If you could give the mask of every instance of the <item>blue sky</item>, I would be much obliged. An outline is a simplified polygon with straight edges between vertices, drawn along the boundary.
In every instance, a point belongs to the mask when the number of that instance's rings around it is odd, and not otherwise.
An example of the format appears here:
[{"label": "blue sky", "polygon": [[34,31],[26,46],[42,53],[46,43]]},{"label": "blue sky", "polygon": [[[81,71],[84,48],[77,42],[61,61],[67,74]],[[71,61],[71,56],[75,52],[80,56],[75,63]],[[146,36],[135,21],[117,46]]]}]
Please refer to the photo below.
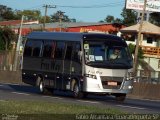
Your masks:
[{"label": "blue sky", "polygon": [[[78,21],[85,22],[97,22],[105,19],[107,15],[111,15],[117,18],[121,18],[121,14],[122,10],[125,5],[125,0],[0,0],[0,4],[5,5],[13,9],[13,10],[17,9],[18,10],[23,10],[27,9],[34,10],[40,10],[43,16],[44,14],[44,8],[42,7],[44,4],[51,5],[57,5],[57,7],[48,9],[48,10],[47,14],[50,15],[54,13],[59,10],[60,10],[66,13],[64,14],[70,17],[68,18],[74,18]],[[74,7],[82,7],[80,8],[72,8]],[[91,7],[89,8],[84,8],[86,7]],[[71,6],[69,7],[66,6]]]}]

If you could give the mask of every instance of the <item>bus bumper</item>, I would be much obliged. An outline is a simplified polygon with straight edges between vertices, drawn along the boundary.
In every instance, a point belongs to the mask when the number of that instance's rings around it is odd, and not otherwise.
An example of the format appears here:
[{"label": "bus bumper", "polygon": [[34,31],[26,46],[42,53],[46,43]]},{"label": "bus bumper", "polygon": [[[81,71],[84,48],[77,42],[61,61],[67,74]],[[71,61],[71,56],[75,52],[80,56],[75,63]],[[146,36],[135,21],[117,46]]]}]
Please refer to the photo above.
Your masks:
[{"label": "bus bumper", "polygon": [[131,92],[133,88],[133,82],[131,81],[124,81],[121,85],[119,89],[104,89],[102,85],[103,84],[94,83],[92,80],[92,83],[87,84],[85,88],[84,89],[83,88],[84,92],[97,93],[104,93],[102,94],[107,93],[111,94],[114,93],[122,93],[126,94]]}]

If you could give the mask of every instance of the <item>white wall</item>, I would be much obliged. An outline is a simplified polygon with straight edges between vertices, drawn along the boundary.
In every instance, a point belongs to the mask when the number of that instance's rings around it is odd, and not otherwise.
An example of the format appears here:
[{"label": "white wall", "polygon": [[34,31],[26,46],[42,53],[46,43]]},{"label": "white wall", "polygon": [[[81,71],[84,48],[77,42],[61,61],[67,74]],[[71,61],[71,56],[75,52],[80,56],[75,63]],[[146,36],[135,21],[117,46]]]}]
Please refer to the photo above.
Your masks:
[{"label": "white wall", "polygon": [[156,58],[144,58],[144,60],[148,63],[149,63],[150,66],[156,71],[160,71],[160,68],[158,68],[158,64],[160,59]]},{"label": "white wall", "polygon": [[[157,47],[157,41],[156,40],[155,41],[153,40],[153,42],[152,43],[147,43],[147,37],[145,35],[142,42],[142,44],[143,46]],[[153,39],[155,39],[153,38]]]},{"label": "white wall", "polygon": [[157,47],[160,47],[160,39],[158,39],[157,42]]},{"label": "white wall", "polygon": [[[147,43],[147,37],[144,36],[143,38],[142,45],[144,46],[157,47],[159,46],[160,48],[160,39],[158,39],[154,41],[151,43]],[[129,44],[131,44],[129,43],[136,45],[136,40],[138,39],[135,39],[135,41],[126,41],[128,45]],[[139,43],[140,43],[140,42],[139,41]]]}]

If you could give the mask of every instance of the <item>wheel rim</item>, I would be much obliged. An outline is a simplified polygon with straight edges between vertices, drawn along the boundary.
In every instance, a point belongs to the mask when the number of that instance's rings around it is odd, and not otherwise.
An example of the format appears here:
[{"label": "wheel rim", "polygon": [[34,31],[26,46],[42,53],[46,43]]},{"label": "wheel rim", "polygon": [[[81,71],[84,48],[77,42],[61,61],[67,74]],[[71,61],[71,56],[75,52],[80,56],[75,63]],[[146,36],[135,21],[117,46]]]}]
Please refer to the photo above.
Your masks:
[{"label": "wheel rim", "polygon": [[79,93],[79,89],[78,85],[75,85],[74,89],[74,93],[75,97],[77,97]]},{"label": "wheel rim", "polygon": [[42,91],[43,93],[43,84],[41,80],[39,87],[41,93]]}]

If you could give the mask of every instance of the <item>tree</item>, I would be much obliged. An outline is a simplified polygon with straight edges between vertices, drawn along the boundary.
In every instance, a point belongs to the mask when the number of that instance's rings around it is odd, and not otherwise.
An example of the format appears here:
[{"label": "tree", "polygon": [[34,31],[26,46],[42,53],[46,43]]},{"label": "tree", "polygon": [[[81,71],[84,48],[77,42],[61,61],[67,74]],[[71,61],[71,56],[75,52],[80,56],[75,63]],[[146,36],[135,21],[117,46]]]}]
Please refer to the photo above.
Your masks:
[{"label": "tree", "polygon": [[98,22],[102,22],[115,23],[122,23],[122,20],[119,18],[115,18],[114,16],[110,15],[109,15],[103,20],[102,20]]},{"label": "tree", "polygon": [[26,16],[25,17],[25,19],[30,20],[39,20],[41,17],[41,12],[38,10],[26,10],[20,11],[21,10],[17,11],[16,10],[16,14],[17,18],[21,18],[22,15]]},{"label": "tree", "polygon": [[73,18],[69,20],[71,20],[71,22],[76,22],[76,20],[77,19]]},{"label": "tree", "polygon": [[114,21],[114,23],[122,23],[122,19],[118,18],[117,17]]},{"label": "tree", "polygon": [[160,19],[159,21],[160,17],[160,13],[156,12],[150,14],[150,18],[149,21],[154,24],[158,26],[160,26]]},{"label": "tree", "polygon": [[15,17],[14,13],[12,9],[6,6],[2,5],[0,5],[0,21],[9,20],[14,20],[15,18]]},{"label": "tree", "polygon": [[104,21],[105,20],[100,20],[99,23],[103,23]]},{"label": "tree", "polygon": [[2,28],[0,28],[0,50],[6,50],[11,49],[11,41],[15,41],[17,36],[15,34],[11,29],[12,28],[6,27]]},{"label": "tree", "polygon": [[114,21],[114,16],[108,15],[105,19],[105,21],[109,23],[113,23]]},{"label": "tree", "polygon": [[123,10],[121,14],[122,18],[123,16],[122,22],[123,24],[128,25],[128,26],[133,25],[137,23],[137,13],[133,10],[128,9],[124,8],[123,9]]},{"label": "tree", "polygon": [[[135,47],[137,47],[133,44],[131,42],[128,46],[130,53],[133,54],[135,53]],[[143,59],[144,58],[144,54],[142,49],[139,47],[138,57],[139,59]]]},{"label": "tree", "polygon": [[57,11],[55,14],[51,15],[51,21],[54,22],[59,22],[61,18],[62,22],[73,22],[71,21],[75,22],[76,20],[77,19],[72,19],[68,17],[68,16],[64,14],[65,13],[61,11]]},{"label": "tree", "polygon": [[[46,23],[50,23],[51,21],[51,17],[50,16],[46,16],[45,24]],[[44,17],[43,15],[40,19],[39,17],[39,21],[40,23],[44,23]]]}]

